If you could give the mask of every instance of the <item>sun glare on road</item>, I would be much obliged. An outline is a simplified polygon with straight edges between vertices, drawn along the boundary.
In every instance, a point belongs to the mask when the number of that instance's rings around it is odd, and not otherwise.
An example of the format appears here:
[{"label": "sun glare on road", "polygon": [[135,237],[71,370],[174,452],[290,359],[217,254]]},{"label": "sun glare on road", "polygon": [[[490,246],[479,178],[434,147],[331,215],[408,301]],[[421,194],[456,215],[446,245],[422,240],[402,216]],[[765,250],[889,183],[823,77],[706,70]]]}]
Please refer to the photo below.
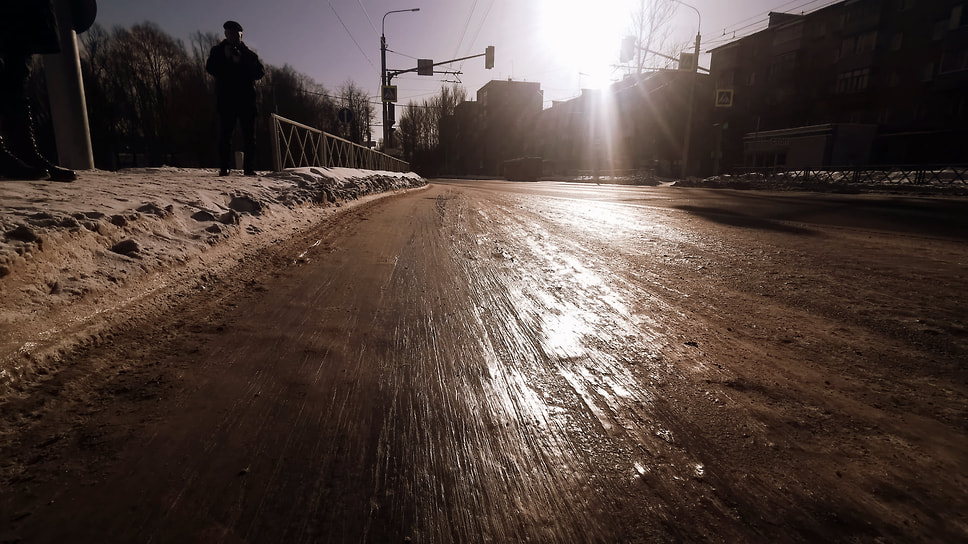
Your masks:
[{"label": "sun glare on road", "polygon": [[628,31],[633,0],[541,0],[539,14],[540,42],[547,52],[578,77],[582,88],[600,88],[606,86],[613,77],[613,64],[617,63],[621,39]]}]

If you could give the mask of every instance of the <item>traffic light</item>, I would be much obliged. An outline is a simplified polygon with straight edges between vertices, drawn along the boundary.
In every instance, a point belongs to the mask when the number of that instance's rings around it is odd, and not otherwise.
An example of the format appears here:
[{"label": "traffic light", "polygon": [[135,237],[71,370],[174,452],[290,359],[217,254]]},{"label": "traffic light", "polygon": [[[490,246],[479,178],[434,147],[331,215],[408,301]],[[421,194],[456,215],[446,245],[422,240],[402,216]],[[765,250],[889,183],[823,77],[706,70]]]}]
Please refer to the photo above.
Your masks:
[{"label": "traffic light", "polygon": [[628,62],[634,58],[635,44],[635,36],[627,36],[622,40],[620,52],[620,62],[624,63]]},{"label": "traffic light", "polygon": [[485,69],[492,69],[494,66],[494,60],[495,50],[494,46],[487,46],[485,52]]}]

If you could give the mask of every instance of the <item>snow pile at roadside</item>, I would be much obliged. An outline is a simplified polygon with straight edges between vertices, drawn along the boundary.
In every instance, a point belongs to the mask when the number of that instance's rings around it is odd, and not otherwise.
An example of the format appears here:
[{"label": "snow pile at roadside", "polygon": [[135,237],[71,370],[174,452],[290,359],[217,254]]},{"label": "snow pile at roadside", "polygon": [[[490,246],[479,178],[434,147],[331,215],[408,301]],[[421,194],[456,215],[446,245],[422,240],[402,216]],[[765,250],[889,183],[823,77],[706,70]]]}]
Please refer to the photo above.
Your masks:
[{"label": "snow pile at roadside", "polygon": [[370,195],[425,185],[425,181],[416,174],[336,168],[303,168],[249,177],[238,175],[218,177],[215,170],[161,167],[122,170],[118,172],[82,171],[74,183],[61,183],[0,180],[0,391],[8,381],[16,381],[16,369],[43,337],[57,336],[67,323],[86,319],[153,289],[201,275],[226,263],[235,263],[248,252],[256,251],[306,228],[344,203]]}]

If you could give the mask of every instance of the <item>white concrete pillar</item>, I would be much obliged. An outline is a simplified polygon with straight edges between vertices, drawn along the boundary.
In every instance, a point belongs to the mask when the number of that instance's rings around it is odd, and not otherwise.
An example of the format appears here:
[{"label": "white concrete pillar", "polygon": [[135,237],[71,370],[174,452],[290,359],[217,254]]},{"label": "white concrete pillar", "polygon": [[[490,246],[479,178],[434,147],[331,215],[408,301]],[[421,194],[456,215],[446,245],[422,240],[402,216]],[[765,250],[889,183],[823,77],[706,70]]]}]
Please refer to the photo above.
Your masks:
[{"label": "white concrete pillar", "polygon": [[76,34],[72,27],[72,19],[69,0],[54,0],[55,12],[57,17],[60,35],[61,53],[43,56],[56,143],[58,151],[58,164],[64,167],[79,170],[89,170],[94,168],[94,162]]}]

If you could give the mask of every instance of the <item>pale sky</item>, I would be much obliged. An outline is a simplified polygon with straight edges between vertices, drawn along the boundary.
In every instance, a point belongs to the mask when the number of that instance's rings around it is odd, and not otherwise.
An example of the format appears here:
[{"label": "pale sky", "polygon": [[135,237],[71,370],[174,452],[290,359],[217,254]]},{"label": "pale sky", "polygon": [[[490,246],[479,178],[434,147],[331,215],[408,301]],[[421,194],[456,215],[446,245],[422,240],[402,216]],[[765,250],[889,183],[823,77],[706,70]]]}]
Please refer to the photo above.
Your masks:
[{"label": "pale sky", "polygon": [[[385,12],[418,7],[420,12],[393,13],[385,18],[389,69],[415,68],[418,58],[432,58],[435,62],[483,53],[487,45],[495,45],[495,68],[485,71],[483,57],[453,64],[449,69],[463,72],[458,76],[404,74],[395,78],[401,105],[412,99],[420,101],[437,93],[442,85],[459,78],[473,100],[478,89],[492,79],[540,82],[546,104],[580,95],[580,88],[595,88],[621,78],[624,71],[616,69],[621,39],[629,32],[631,11],[639,0],[270,0],[259,2],[240,0],[98,0],[98,23],[108,29],[148,21],[158,24],[162,30],[188,44],[190,35],[199,30],[221,33],[225,19],[237,20],[244,28],[243,40],[266,62],[278,66],[289,64],[332,91],[350,79],[378,100],[380,80],[380,31]],[[836,0],[687,0],[701,13],[702,51],[727,42],[734,30],[737,37],[765,27],[768,11],[811,12]],[[671,43],[692,45],[700,21],[696,11],[680,4],[670,25]],[[708,55],[704,55],[699,64],[708,68]]]}]

